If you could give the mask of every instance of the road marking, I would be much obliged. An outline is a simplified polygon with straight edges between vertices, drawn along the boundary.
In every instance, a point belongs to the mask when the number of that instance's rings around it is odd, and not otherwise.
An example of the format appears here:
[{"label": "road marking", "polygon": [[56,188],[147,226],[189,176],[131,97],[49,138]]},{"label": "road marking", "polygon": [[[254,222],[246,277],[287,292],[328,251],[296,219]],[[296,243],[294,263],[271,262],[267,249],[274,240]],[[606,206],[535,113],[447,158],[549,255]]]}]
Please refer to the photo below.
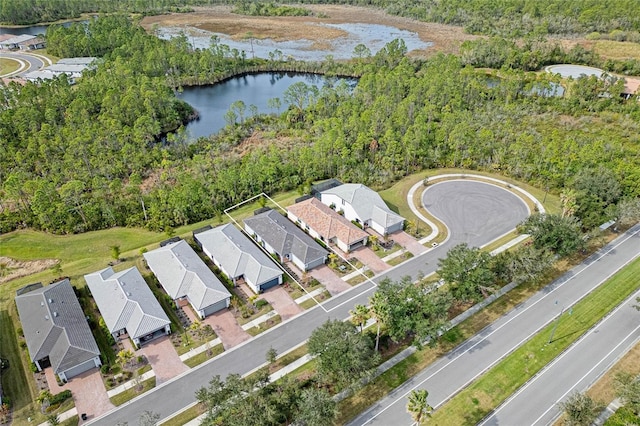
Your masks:
[{"label": "road marking", "polygon": [[[635,293],[620,304],[617,308],[607,314],[606,318],[602,319],[597,323],[586,333],[578,340],[573,343],[569,348],[540,370],[532,380],[530,380],[507,399],[488,417],[478,424],[483,425],[497,414],[513,400],[535,382],[545,373],[577,347],[583,341],[615,315],[619,311],[623,308],[627,307],[627,302],[640,294],[640,290]],[[555,404],[548,409],[531,424],[534,425],[543,417],[552,409],[570,392],[596,368],[601,363],[613,353],[625,340],[639,329],[639,325],[630,333],[617,345],[608,353],[584,375],[566,392],[557,400]]]},{"label": "road marking", "polygon": [[[443,370],[486,340],[492,335],[527,311],[546,299],[550,296],[564,284],[574,279],[597,263],[605,256],[611,252],[631,238],[635,236],[640,232],[640,227],[618,243],[613,246],[609,247],[606,251],[598,253],[598,257],[583,268],[565,280],[560,279],[557,286],[511,318],[468,348],[445,364],[384,408],[363,424],[364,425],[368,424],[381,414],[401,400],[405,398],[415,389],[422,385],[428,380]],[[477,374],[457,389],[444,401],[434,406],[434,409],[442,405],[452,397],[477,378],[482,375],[505,357],[549,323],[550,322],[546,322],[537,329],[531,333],[483,370]],[[640,252],[626,262],[598,283],[592,288],[596,288],[638,257]],[[587,292],[567,307],[572,306],[586,296]],[[376,407],[373,407],[363,413],[366,414]],[[483,329],[478,334],[482,333]]]}]

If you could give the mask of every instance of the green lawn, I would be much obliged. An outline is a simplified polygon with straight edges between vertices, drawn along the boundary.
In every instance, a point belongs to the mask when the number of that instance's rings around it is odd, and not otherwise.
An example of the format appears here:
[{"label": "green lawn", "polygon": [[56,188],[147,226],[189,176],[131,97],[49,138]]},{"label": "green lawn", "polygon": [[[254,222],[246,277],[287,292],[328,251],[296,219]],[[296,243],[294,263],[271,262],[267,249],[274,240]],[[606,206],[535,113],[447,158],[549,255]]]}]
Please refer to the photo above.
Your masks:
[{"label": "green lawn", "polygon": [[255,336],[279,324],[282,320],[280,315],[276,315],[271,318],[257,326],[245,331],[252,336]]},{"label": "green lawn", "polygon": [[153,388],[156,386],[156,377],[153,377],[141,382],[142,388],[141,390],[136,390],[135,388],[131,388],[124,391],[111,397],[110,400],[114,405],[118,406],[123,404],[128,401]]},{"label": "green lawn", "polygon": [[13,59],[7,58],[0,58],[0,75],[5,75],[13,72],[19,69],[21,64],[17,61]]},{"label": "green lawn", "polygon": [[192,368],[218,355],[224,351],[224,346],[220,343],[210,349],[211,354],[207,354],[207,351],[198,354],[184,361],[184,364]]},{"label": "green lawn", "polygon": [[640,274],[640,258],[636,260],[619,272],[573,307],[572,311],[564,313],[558,322],[552,342],[548,344],[553,328],[557,325],[555,320],[530,340],[436,411],[431,420],[437,424],[475,424],[507,398],[546,365],[561,353],[608,313],[640,287],[640,283],[637,278]]}]

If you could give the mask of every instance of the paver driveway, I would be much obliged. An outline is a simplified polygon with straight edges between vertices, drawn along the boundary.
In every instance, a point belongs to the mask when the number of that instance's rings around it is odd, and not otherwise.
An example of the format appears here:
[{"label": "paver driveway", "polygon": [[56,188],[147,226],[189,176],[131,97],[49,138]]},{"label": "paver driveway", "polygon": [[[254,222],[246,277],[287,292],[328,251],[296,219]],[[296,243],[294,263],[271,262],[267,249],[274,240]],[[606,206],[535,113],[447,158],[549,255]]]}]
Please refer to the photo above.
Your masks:
[{"label": "paver driveway", "polygon": [[361,247],[350,254],[359,260],[371,270],[377,274],[382,272],[390,268],[390,266],[380,259],[372,250],[367,247]]},{"label": "paver driveway", "polygon": [[221,340],[226,351],[227,350],[251,338],[251,336],[243,330],[237,322],[232,312],[227,309],[209,316],[202,321],[210,325]]},{"label": "paver driveway", "polygon": [[351,286],[343,280],[326,265],[323,265],[310,271],[310,275],[319,281],[329,292],[333,296],[338,294],[351,288]]},{"label": "paver driveway", "polygon": [[[48,368],[45,370],[51,393],[55,394],[67,389],[71,391],[78,414],[86,413],[88,421],[116,407],[110,402],[102,380],[100,370],[96,368],[82,374],[74,377],[67,383],[62,386],[58,386],[52,368]],[[79,425],[84,422],[80,418]]]},{"label": "paver driveway", "polygon": [[289,295],[285,289],[279,286],[276,286],[266,291],[259,296],[266,300],[281,317],[282,321],[284,321],[302,312],[303,311]]},{"label": "paver driveway", "polygon": [[390,235],[389,238],[392,239],[397,243],[406,249],[414,255],[417,255],[426,252],[428,248],[421,244],[414,238],[405,232],[401,231]]},{"label": "paver driveway", "polygon": [[189,369],[180,359],[175,349],[168,336],[163,336],[143,346],[138,352],[144,354],[147,358],[156,376],[156,383],[157,385],[170,379]]}]

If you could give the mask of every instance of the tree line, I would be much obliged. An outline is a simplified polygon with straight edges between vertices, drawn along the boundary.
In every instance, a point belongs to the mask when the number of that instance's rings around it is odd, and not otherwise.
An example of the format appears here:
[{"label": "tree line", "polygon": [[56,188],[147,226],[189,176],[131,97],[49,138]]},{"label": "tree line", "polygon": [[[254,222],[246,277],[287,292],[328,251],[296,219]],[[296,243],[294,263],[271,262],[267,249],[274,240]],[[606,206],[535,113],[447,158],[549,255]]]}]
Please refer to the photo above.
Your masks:
[{"label": "tree line", "polygon": [[[127,18],[114,15],[89,21],[84,36],[74,27],[52,30],[52,49],[69,54],[106,53],[97,66],[73,87],[63,78],[40,84],[0,86],[0,117],[5,125],[0,130],[0,179],[2,183],[0,228],[4,232],[24,226],[60,233],[78,232],[115,226],[141,226],[159,231],[208,218],[260,191],[269,193],[300,188],[313,181],[333,177],[382,188],[407,175],[426,168],[457,167],[496,172],[560,193],[575,186],[582,169],[607,171],[595,174],[615,181],[620,187],[613,198],[592,197],[574,201],[586,227],[614,217],[621,202],[630,203],[640,194],[640,162],[633,136],[640,104],[602,93],[620,86],[604,87],[600,80],[578,79],[564,97],[544,96],[542,89],[558,82],[554,75],[527,73],[517,69],[501,69],[497,82],[453,56],[439,55],[424,61],[405,58],[406,48],[401,40],[393,41],[374,56],[361,47],[351,63],[327,61],[320,65],[292,62],[275,54],[268,60],[250,59],[213,39],[208,49],[194,49],[184,35],[167,41],[148,34]],[[208,82],[255,67],[296,67],[319,72],[362,76],[353,91],[345,84],[333,84],[316,92],[305,84],[291,89],[288,101],[273,99],[274,114],[230,119],[229,126],[218,134],[191,144],[182,132],[170,133],[162,143],[160,137],[194,115],[190,107],[175,97],[174,90],[193,81]],[[251,134],[260,136],[262,142],[239,153],[236,148]],[[578,199],[593,184],[576,186]]]}]

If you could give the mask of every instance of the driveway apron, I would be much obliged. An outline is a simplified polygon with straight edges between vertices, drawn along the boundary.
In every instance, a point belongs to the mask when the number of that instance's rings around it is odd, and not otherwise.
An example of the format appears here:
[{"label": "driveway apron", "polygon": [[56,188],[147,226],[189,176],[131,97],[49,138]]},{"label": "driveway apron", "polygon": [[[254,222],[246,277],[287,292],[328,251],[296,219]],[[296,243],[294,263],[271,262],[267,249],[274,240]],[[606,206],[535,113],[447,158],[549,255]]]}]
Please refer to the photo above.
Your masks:
[{"label": "driveway apron", "polygon": [[180,374],[188,369],[188,368],[180,359],[169,337],[165,336],[149,343],[144,346],[138,351],[146,356],[156,376],[156,383],[157,385],[170,379]]},{"label": "driveway apron", "polygon": [[285,289],[279,286],[276,286],[266,291],[259,296],[270,303],[273,308],[281,317],[282,321],[284,321],[302,312],[303,311],[289,295]]}]

